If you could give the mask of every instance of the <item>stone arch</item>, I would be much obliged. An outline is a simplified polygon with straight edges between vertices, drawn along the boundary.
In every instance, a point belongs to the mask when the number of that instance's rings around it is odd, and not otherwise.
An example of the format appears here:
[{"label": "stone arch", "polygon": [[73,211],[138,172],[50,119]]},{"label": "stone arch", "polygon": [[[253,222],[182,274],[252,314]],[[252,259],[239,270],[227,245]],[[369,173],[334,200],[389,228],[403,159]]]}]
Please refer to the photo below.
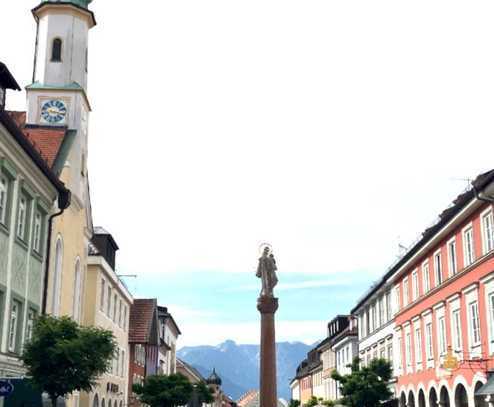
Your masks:
[{"label": "stone arch", "polygon": [[431,386],[429,390],[429,407],[438,407],[438,401],[439,401],[437,392],[434,386]]},{"label": "stone arch", "polygon": [[99,398],[98,394],[95,394],[93,400],[93,407],[99,407]]},{"label": "stone arch", "polygon": [[454,394],[454,403],[455,407],[468,407],[469,405],[468,400],[468,396],[467,391],[465,387],[462,383],[458,383],[456,386]]},{"label": "stone arch", "polygon": [[411,390],[409,390],[408,397],[408,403],[407,407],[416,407],[415,404],[415,396],[413,391]]},{"label": "stone arch", "polygon": [[420,407],[426,407],[426,402],[425,393],[423,389],[421,389],[418,391],[417,402],[417,406]]},{"label": "stone arch", "polygon": [[[474,406],[477,407],[488,407],[489,405],[489,403],[484,399],[487,397],[480,395],[478,396],[474,396]],[[474,394],[482,387],[484,383],[481,381],[479,380],[475,383],[474,388]]]},{"label": "stone arch", "polygon": [[399,407],[407,407],[407,400],[405,392],[402,391],[400,397],[399,403]]},{"label": "stone arch", "polygon": [[439,400],[441,407],[451,407],[451,405],[449,393],[448,388],[444,385],[443,385],[440,390],[439,396]]},{"label": "stone arch", "polygon": [[105,400],[106,399],[102,398],[101,403],[101,407],[105,407]]}]

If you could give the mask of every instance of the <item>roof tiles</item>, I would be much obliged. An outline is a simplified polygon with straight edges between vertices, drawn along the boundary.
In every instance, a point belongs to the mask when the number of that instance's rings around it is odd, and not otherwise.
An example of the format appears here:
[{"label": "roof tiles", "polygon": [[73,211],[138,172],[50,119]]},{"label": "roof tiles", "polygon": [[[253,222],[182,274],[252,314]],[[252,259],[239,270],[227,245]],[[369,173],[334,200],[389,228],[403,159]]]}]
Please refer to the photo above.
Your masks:
[{"label": "roof tiles", "polygon": [[157,299],[135,299],[130,311],[129,336],[129,343],[146,343],[150,341],[150,336],[152,324],[155,317],[155,312],[157,308]]}]

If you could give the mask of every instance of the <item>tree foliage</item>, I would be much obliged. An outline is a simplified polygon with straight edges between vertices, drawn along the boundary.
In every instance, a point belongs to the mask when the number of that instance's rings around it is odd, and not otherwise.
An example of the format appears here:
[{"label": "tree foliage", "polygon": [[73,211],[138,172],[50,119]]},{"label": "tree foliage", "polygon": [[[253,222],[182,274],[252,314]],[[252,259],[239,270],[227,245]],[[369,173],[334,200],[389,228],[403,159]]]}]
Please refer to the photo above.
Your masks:
[{"label": "tree foliage", "polygon": [[195,385],[195,391],[197,392],[198,398],[199,403],[204,403],[209,404],[213,402],[214,401],[213,392],[205,383],[202,381]]},{"label": "tree foliage", "polygon": [[94,327],[81,327],[74,321],[67,317],[56,318],[51,316],[40,316],[35,322],[32,339],[25,344],[22,359],[27,369],[27,374],[34,385],[49,395],[54,406],[58,397],[64,397],[74,391],[91,391],[99,376],[107,371],[114,356],[117,348],[112,332]]},{"label": "tree foliage", "polygon": [[359,358],[355,357],[351,365],[351,374],[342,376],[335,371],[332,374],[332,378],[339,382],[342,396],[341,403],[350,407],[377,407],[384,401],[389,400],[392,395],[388,385],[392,375],[392,369],[390,363],[384,359],[375,359],[371,360],[368,366],[361,367]]},{"label": "tree foliage", "polygon": [[168,376],[158,375],[148,376],[144,381],[144,385],[136,384],[133,385],[133,390],[139,397],[140,401],[152,407],[172,407],[186,405],[192,396],[193,390],[193,386],[186,377],[181,374],[173,374]]},{"label": "tree foliage", "polygon": [[300,405],[300,400],[297,400],[291,399],[289,403],[288,407],[299,407]]},{"label": "tree foliage", "polygon": [[322,397],[321,400],[314,396],[310,396],[312,397],[304,404],[304,407],[314,407],[320,404],[320,401],[322,401]]}]

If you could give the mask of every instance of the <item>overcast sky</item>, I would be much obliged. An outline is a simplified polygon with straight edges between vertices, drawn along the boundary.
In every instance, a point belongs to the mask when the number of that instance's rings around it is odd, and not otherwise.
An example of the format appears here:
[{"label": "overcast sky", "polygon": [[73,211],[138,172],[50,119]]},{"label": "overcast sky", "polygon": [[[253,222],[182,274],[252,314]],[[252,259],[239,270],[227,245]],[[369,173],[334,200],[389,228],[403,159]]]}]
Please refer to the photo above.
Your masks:
[{"label": "overcast sky", "polygon": [[[136,296],[157,296],[174,314],[183,331],[181,344],[216,344],[228,338],[247,344],[258,342],[258,316],[255,305],[259,282],[254,275],[260,242],[271,241],[278,261],[280,284],[278,339],[312,342],[323,337],[327,320],[337,313],[347,313],[364,290],[397,258],[398,244],[409,245],[466,186],[469,179],[493,166],[494,96],[493,1],[383,1],[201,0],[120,2],[96,0],[91,5],[99,24],[91,31],[89,53],[89,96],[91,103],[89,168],[94,221],[112,232],[121,249],[117,259],[118,273],[139,275],[127,281]],[[35,27],[30,11],[37,1],[1,1],[0,59],[7,64],[23,87],[31,82]],[[24,110],[25,93],[8,94],[8,108]]]}]

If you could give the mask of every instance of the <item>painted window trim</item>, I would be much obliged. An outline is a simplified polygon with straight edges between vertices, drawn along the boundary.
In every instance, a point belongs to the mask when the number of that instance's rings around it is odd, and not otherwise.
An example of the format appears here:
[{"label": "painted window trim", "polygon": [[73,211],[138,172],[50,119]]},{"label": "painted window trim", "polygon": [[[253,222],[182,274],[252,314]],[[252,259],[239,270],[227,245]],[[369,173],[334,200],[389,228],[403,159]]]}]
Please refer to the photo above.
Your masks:
[{"label": "painted window trim", "polygon": [[489,250],[487,247],[487,234],[485,229],[484,220],[485,217],[490,216],[491,222],[491,227],[494,231],[494,213],[491,206],[488,207],[488,208],[483,211],[480,215],[481,236],[482,242],[482,255],[484,255],[494,249],[494,233],[492,233],[491,240],[491,244],[492,246]]},{"label": "painted window trim", "polygon": [[[458,269],[458,262],[457,245],[456,236],[453,236],[452,238],[448,240],[446,244],[447,248],[448,262],[448,276],[451,277],[457,274],[459,270]],[[454,270],[453,272],[452,261],[452,255],[451,246],[453,242],[454,244],[454,251],[455,265]]]},{"label": "painted window trim", "polygon": [[[462,235],[463,257],[463,267],[464,269],[468,267],[474,263],[476,259],[475,258],[475,250],[474,233],[473,222],[470,222],[462,228]],[[472,258],[470,262],[467,262],[467,258],[466,241],[465,236],[468,231],[471,231],[472,253]]]}]

